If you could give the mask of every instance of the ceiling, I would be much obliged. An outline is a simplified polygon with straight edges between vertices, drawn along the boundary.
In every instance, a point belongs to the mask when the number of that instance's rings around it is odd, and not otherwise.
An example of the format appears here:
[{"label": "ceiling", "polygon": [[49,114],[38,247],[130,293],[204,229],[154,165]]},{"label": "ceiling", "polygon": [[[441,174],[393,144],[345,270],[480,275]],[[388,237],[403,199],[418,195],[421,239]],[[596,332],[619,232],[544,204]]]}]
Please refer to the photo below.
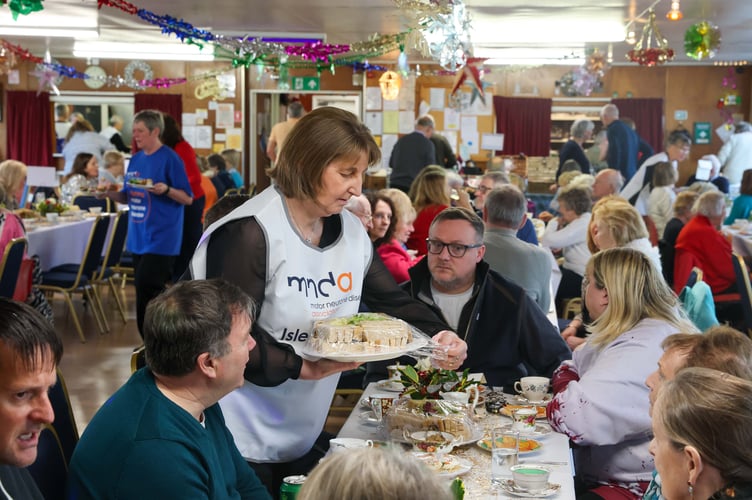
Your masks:
[{"label": "ceiling", "polygon": [[[215,33],[237,34],[276,33],[325,33],[328,43],[349,43],[366,40],[375,33],[392,34],[405,31],[416,23],[407,10],[397,8],[397,0],[221,0],[214,2],[203,0],[132,0],[136,6],[158,14],[166,14]],[[655,0],[509,0],[465,0],[474,27],[473,42],[502,47],[519,47],[525,45],[520,38],[533,33],[532,40],[539,40],[552,33],[571,35],[593,32],[610,21],[625,26],[648,8]],[[752,60],[752,2],[748,0],[681,0],[682,20],[670,23],[665,17],[671,5],[671,0],[659,0],[655,8],[659,29],[677,54],[674,63],[690,64],[695,62],[684,54],[683,45],[684,34],[688,27],[701,20],[706,19],[721,27],[722,45],[714,61]],[[159,29],[136,17],[113,7],[96,8],[96,0],[44,0],[44,11],[20,17],[22,21],[32,25],[44,15],[63,13],[80,20],[96,16],[100,41],[148,42],[156,45],[173,42],[176,38],[160,34]],[[2,35],[5,39],[43,56],[46,46],[54,57],[72,57],[72,39]],[[614,63],[626,62],[625,55],[631,46],[622,41],[611,42]],[[569,53],[583,51],[560,41],[553,43],[555,58],[565,58]],[[603,52],[609,52],[609,42],[588,43],[587,48],[597,47]],[[633,22],[638,39],[645,20],[644,16]],[[0,24],[8,24],[8,8],[0,8]],[[405,3],[430,0],[400,0]],[[68,21],[72,26],[82,21]],[[525,24],[533,21],[540,24]]]}]

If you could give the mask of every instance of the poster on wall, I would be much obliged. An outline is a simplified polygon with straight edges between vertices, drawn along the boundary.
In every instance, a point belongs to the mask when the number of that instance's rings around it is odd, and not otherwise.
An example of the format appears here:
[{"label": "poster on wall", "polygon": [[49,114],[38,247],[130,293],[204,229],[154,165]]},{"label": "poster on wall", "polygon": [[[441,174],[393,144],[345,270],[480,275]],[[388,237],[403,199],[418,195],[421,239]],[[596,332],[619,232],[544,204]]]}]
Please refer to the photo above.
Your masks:
[{"label": "poster on wall", "polygon": [[234,103],[217,103],[215,124],[216,128],[221,128],[225,129],[234,127]]}]

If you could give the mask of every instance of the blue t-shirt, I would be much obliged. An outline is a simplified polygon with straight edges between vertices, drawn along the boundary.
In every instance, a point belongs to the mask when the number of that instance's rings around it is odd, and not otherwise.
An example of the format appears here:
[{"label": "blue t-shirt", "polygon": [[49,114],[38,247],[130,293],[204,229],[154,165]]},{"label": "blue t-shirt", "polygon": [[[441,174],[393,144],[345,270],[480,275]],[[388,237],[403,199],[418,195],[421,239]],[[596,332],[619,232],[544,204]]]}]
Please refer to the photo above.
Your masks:
[{"label": "blue t-shirt", "polygon": [[242,188],[243,186],[243,180],[240,174],[237,170],[233,168],[234,169],[229,169],[228,171],[234,183],[236,188]]},{"label": "blue t-shirt", "polygon": [[184,211],[183,206],[165,195],[157,195],[137,186],[129,184],[128,180],[134,177],[152,180],[153,184],[163,182],[172,188],[182,190],[192,196],[189,182],[181,158],[170,148],[164,145],[150,156],[141,151],[131,158],[123,191],[127,195],[130,212],[126,249],[135,254],[179,255],[182,239],[183,217]]}]

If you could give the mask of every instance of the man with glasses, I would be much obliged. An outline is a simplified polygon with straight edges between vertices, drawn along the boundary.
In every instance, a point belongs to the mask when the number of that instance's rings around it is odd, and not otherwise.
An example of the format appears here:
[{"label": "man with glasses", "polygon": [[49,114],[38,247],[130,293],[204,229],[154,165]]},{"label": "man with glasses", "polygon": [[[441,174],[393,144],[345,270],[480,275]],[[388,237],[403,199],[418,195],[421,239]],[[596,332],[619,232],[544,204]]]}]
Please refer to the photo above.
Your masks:
[{"label": "man with glasses", "polygon": [[411,281],[405,284],[406,290],[415,298],[425,303],[444,319],[468,344],[468,356],[461,369],[469,368],[471,372],[483,372],[490,386],[502,386],[511,390],[514,382],[527,375],[550,376],[563,360],[571,358],[571,351],[543,312],[521,287],[507,280],[491,269],[483,259],[485,252],[483,222],[475,213],[461,208],[448,208],[437,215],[430,227],[427,243],[428,256],[409,270]]},{"label": "man with glasses", "polygon": [[[494,171],[484,174],[481,178],[478,186],[475,190],[475,197],[473,203],[475,207],[476,213],[479,217],[482,217],[482,213],[485,203],[486,197],[491,190],[506,185],[510,184],[509,178],[505,172]],[[517,231],[516,236],[521,240],[534,245],[539,244],[534,225],[530,219],[525,214],[524,222]]]}]

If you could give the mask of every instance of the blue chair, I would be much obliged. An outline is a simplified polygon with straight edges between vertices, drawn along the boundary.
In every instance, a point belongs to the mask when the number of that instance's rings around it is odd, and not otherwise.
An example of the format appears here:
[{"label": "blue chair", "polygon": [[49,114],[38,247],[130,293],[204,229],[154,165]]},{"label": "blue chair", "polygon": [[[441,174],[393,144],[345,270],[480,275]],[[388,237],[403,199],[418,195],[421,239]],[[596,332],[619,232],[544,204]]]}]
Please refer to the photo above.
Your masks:
[{"label": "blue chair", "polygon": [[27,240],[24,238],[17,238],[10,241],[5,248],[0,265],[0,297],[13,298],[14,293],[18,279],[22,261],[27,245]]},{"label": "blue chair", "polygon": [[64,500],[68,470],[68,463],[65,458],[59,437],[54,427],[47,424],[40,434],[37,449],[37,458],[33,464],[27,467],[38,488],[46,500]]},{"label": "blue chair", "polygon": [[87,211],[91,207],[101,207],[103,212],[113,212],[112,206],[113,206],[112,202],[107,198],[103,198],[99,199],[91,195],[76,195],[73,200],[73,205],[77,205],[82,210]]},{"label": "blue chair", "polygon": [[62,374],[59,368],[57,370],[57,382],[49,391],[48,396],[55,415],[52,425],[57,433],[58,439],[61,445],[66,463],[70,463],[71,458],[75,447],[79,440],[79,433],[70,402],[68,390]]},{"label": "blue chair", "polygon": [[[120,264],[127,236],[129,212],[125,211],[120,211],[115,218],[114,225],[109,242],[100,266],[92,281],[96,285],[108,285],[115,300],[122,319],[123,323],[127,323],[127,319],[124,307],[113,278],[116,272],[114,267]],[[95,293],[99,293],[95,287]]]},{"label": "blue chair", "polygon": [[81,292],[88,300],[91,305],[99,330],[103,333],[109,329],[98,295],[93,290],[92,280],[98,267],[109,228],[110,217],[96,217],[96,219],[92,227],[81,264],[62,264],[42,273],[42,281],[38,288],[45,291],[55,293],[61,293],[64,297],[68,306],[81,341],[85,343],[86,339],[72,301],[72,293]]}]

